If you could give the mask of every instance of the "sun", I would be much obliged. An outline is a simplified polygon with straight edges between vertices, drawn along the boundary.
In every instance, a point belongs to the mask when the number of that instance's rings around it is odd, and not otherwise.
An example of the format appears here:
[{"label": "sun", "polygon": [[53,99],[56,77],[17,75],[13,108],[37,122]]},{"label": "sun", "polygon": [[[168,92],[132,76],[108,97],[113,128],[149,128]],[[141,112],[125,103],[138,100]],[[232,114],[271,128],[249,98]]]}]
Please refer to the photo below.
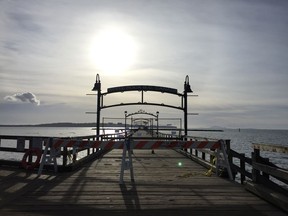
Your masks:
[{"label": "sun", "polygon": [[98,69],[107,74],[114,74],[123,72],[131,67],[135,61],[136,57],[136,53],[137,47],[134,38],[126,32],[118,28],[107,28],[99,31],[94,40],[92,47],[92,60],[95,64]]}]

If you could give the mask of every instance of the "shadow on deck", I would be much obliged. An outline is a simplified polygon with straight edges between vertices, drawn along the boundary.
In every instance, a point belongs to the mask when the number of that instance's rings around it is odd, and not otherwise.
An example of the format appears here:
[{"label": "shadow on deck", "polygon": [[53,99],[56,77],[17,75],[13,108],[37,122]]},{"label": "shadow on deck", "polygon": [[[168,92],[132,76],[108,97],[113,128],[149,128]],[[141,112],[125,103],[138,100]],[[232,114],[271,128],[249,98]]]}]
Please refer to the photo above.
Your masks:
[{"label": "shadow on deck", "polygon": [[[131,182],[129,173],[125,173],[124,184],[119,184],[121,158],[122,150],[113,150],[101,158],[85,165],[76,171],[64,173],[44,173],[39,179],[36,174],[23,172],[23,170],[1,167],[0,182],[1,195],[0,206],[0,216],[9,215],[81,215],[149,215],[179,215],[183,216],[188,215],[253,215],[286,215],[285,213],[259,198],[248,192],[239,184],[214,176],[208,177],[204,175],[207,170],[187,158],[172,150],[160,150],[151,155],[151,150],[134,150],[133,160],[135,183]],[[178,162],[182,162],[182,166],[178,166]]]}]

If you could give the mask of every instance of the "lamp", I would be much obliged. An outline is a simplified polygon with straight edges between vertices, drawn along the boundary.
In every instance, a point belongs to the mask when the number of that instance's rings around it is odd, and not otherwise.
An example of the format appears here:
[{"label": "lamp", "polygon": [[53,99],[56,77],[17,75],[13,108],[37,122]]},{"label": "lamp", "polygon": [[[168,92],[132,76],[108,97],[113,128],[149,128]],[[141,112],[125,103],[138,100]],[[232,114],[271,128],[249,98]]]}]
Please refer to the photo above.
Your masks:
[{"label": "lamp", "polygon": [[93,88],[92,91],[100,91],[101,89],[101,84],[99,74],[96,75],[96,80]]},{"label": "lamp", "polygon": [[191,87],[189,83],[189,77],[187,74],[185,79],[184,86],[184,90],[186,93],[193,92],[191,89]]}]

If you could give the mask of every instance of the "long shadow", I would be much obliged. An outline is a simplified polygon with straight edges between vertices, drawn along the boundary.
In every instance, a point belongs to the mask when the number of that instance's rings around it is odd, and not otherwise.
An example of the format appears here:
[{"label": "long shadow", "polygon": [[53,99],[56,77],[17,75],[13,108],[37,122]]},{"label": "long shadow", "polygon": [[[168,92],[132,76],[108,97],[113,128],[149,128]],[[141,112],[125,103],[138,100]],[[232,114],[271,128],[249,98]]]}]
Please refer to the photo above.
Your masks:
[{"label": "long shadow", "polygon": [[54,177],[51,175],[40,178],[37,177],[37,174],[29,172],[25,172],[25,171],[13,168],[5,168],[3,169],[9,170],[13,173],[1,179],[0,184],[1,182],[0,204],[0,209],[5,206],[10,204],[14,202],[13,201],[17,199],[29,191],[32,191],[42,186],[40,185],[45,185],[45,182],[50,181],[50,179]]},{"label": "long shadow", "polygon": [[124,183],[125,184],[119,184],[120,186],[121,191],[125,205],[127,210],[140,210],[141,208],[141,207],[137,190],[136,184],[133,182],[127,187],[128,186]]},{"label": "long shadow", "polygon": [[[34,173],[25,175],[22,171],[16,171],[17,174],[11,174],[9,178],[19,183],[27,183],[9,198],[9,191],[1,191],[1,199],[5,200],[0,205],[0,216],[11,215],[57,215],[62,216],[66,214],[70,216],[78,215],[96,215],[100,216],[107,215],[117,216],[142,215],[163,215],[167,216],[178,215],[184,216],[187,215],[229,215],[240,215],[246,215],[263,216],[262,212],[247,203],[231,204],[230,205],[222,204],[215,205],[207,200],[199,194],[197,194],[198,199],[202,201],[202,205],[190,207],[186,207],[179,209],[179,207],[171,205],[164,209],[151,209],[141,206],[139,195],[139,189],[141,192],[141,185],[148,186],[155,188],[163,187],[168,188],[185,188],[196,194],[195,185],[167,184],[161,184],[161,186],[156,182],[143,182],[137,187],[136,183],[119,184],[119,186],[123,200],[125,205],[125,209],[105,210],[103,206],[92,205],[88,203],[80,204],[77,202],[81,200],[80,195],[82,195],[82,188],[94,179],[93,178],[87,182],[83,180],[83,176],[87,176],[90,164],[96,168],[99,163],[91,162],[75,172],[44,175],[38,179]],[[67,191],[62,191],[63,198],[57,200],[53,200],[53,189],[63,183],[69,178],[73,178],[67,186]],[[96,180],[101,183],[101,181],[110,182],[118,188],[118,179],[101,179]],[[30,200],[28,206],[21,204],[28,196]],[[206,185],[197,185],[197,189],[205,189]],[[44,196],[49,194],[52,199],[40,199]],[[261,202],[261,208],[267,208],[267,204]],[[34,200],[41,205],[34,208]],[[13,185],[12,181],[8,185]],[[102,156],[97,162],[101,161]],[[222,185],[217,186],[221,189]],[[8,178],[6,183],[10,182]],[[30,196],[34,196],[32,200]]]},{"label": "long shadow", "polygon": [[[36,171],[26,171],[22,169],[11,167],[1,167],[2,170],[6,170],[12,172],[5,177],[1,176],[0,181],[1,184],[0,189],[0,210],[8,206],[13,209],[13,205],[11,205],[15,200],[19,200],[20,203],[22,197],[29,193],[29,196],[44,196],[48,193],[54,188],[66,180],[74,175],[76,171],[80,171],[81,174],[76,178],[74,182],[66,192],[66,194],[69,194],[68,199],[71,201],[77,202],[77,196],[81,190],[84,186],[82,181],[82,177],[86,175],[90,164],[95,163],[95,161],[87,162],[87,165],[71,172],[59,173],[55,173],[47,171],[44,171],[40,178],[36,173]],[[104,155],[100,155],[96,160],[96,166],[100,162]],[[65,196],[66,197],[64,192],[63,201]],[[69,198],[74,197],[73,200]],[[81,188],[79,190],[79,184]],[[74,189],[77,188],[77,190]]]}]

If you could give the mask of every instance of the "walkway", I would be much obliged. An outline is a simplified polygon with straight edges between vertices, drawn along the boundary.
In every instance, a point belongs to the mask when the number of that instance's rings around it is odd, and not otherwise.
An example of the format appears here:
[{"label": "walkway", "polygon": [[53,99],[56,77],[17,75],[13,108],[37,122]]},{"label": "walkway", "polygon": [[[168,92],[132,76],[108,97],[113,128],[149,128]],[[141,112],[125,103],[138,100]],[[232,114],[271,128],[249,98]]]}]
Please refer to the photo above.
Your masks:
[{"label": "walkway", "polygon": [[[282,216],[286,214],[245,190],[242,186],[225,179],[214,176],[208,177],[204,175],[207,170],[176,152],[172,150],[156,150],[155,154],[151,154],[151,150],[134,150],[133,160],[135,183],[130,183],[130,174],[126,170],[125,177],[125,184],[119,185],[120,166],[122,150],[113,150],[102,158],[89,164],[74,172],[54,174],[55,173],[45,173],[38,179],[35,174],[26,174],[23,170],[1,167],[0,174],[0,216],[11,215],[41,215],[45,216],[52,215],[70,216],[93,215],[101,216],[106,215],[151,215],[164,216],[176,215],[180,216],[203,215],[213,215],[230,216],[234,215],[275,216]],[[183,166],[178,166],[180,161]]]}]

